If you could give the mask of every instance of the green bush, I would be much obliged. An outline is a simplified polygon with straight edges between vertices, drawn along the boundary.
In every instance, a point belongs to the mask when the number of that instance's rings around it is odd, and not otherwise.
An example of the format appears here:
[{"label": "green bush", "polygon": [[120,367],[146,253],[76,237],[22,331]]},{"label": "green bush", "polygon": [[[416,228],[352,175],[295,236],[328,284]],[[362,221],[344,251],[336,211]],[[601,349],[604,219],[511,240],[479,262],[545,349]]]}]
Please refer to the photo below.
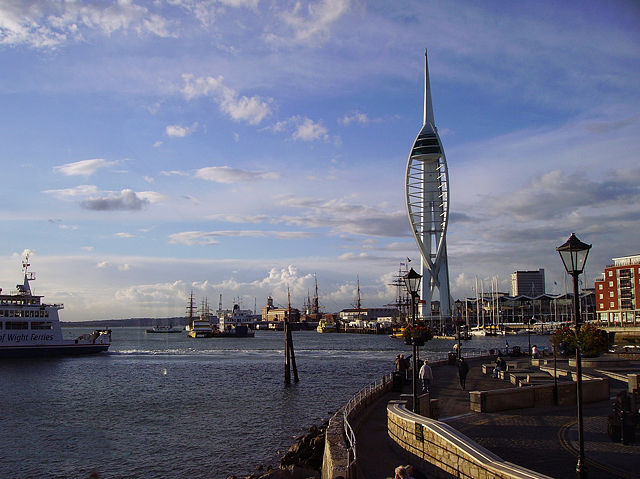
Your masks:
[{"label": "green bush", "polygon": [[556,330],[552,336],[550,341],[554,348],[562,354],[569,355],[574,355],[577,346],[579,343],[583,357],[596,357],[608,350],[608,337],[607,332],[590,324],[582,324],[577,338],[574,328],[564,328]]}]

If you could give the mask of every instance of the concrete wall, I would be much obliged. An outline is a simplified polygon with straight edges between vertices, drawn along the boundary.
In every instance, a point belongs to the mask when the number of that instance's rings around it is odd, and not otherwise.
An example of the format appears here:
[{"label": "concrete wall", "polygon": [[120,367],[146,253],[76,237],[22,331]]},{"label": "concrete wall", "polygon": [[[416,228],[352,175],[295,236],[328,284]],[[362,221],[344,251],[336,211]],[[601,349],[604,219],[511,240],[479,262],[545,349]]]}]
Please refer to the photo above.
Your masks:
[{"label": "concrete wall", "polygon": [[330,419],[325,436],[325,445],[321,475],[322,479],[333,479],[340,476],[347,477],[348,459],[348,451],[347,444],[344,438],[344,408],[342,408]]},{"label": "concrete wall", "polygon": [[[473,412],[492,412],[533,407],[549,406],[553,404],[553,383],[548,384],[486,391],[470,391],[470,407]],[[610,395],[609,380],[605,378],[589,378],[583,380],[582,390],[584,403],[596,402],[609,399]],[[563,381],[558,383],[558,405],[576,404],[576,383]]]},{"label": "concrete wall", "polygon": [[417,415],[408,410],[404,401],[391,401],[387,407],[389,435],[400,447],[424,461],[425,466],[424,471],[428,476],[440,479],[459,478],[488,479],[492,478],[505,479],[550,479],[549,477],[505,461],[446,424],[438,421]]}]

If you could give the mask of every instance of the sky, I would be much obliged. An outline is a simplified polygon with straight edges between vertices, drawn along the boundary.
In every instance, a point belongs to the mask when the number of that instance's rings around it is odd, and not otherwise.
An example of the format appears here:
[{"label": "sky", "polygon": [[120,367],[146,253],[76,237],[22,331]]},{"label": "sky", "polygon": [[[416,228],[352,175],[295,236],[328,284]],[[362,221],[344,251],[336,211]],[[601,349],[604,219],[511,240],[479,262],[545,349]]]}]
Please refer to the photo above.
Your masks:
[{"label": "sky", "polygon": [[583,280],[590,287],[612,258],[640,253],[640,4],[635,0],[518,2],[341,0],[295,1],[236,0],[72,1],[0,0],[0,285],[6,293],[22,282],[21,257],[26,250],[37,279],[31,287],[49,302],[65,303],[62,320],[183,316],[189,293],[216,306],[221,294],[224,307],[262,308],[270,294],[278,305],[302,306],[317,277],[321,305],[327,313],[354,306],[359,278],[363,306],[376,307],[393,302],[397,292],[392,284],[402,262],[420,263],[405,210],[404,189],[406,160],[423,120],[424,51],[428,54],[434,115],[447,157],[450,183],[450,219],[447,240],[452,298],[473,297],[476,278],[486,285],[497,276],[500,291],[509,292],[512,271],[545,269],[547,293],[564,293],[565,273],[556,249],[573,233],[592,246]]}]

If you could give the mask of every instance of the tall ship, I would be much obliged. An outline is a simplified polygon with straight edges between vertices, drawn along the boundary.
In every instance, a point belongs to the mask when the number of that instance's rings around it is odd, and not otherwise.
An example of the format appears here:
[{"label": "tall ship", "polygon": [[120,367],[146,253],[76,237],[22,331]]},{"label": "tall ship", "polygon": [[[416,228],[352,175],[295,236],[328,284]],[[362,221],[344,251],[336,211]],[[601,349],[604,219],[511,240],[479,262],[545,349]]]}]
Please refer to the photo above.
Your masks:
[{"label": "tall ship", "polygon": [[24,276],[23,283],[16,285],[16,291],[9,294],[3,294],[0,288],[0,358],[15,357],[37,357],[92,354],[107,351],[111,343],[111,329],[95,330],[91,333],[86,333],[74,339],[64,339],[62,334],[58,311],[64,308],[64,304],[47,304],[42,302],[43,296],[34,295],[30,286],[30,282],[35,280],[35,274],[28,271],[29,265],[29,258],[27,254],[22,264]]}]

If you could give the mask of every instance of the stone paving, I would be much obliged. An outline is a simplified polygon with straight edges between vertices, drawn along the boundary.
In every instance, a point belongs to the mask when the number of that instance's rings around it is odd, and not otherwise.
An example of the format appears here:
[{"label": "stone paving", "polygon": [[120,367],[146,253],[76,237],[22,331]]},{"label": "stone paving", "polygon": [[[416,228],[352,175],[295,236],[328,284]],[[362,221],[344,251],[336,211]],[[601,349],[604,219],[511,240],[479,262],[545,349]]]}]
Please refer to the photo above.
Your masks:
[{"label": "stone paving", "polygon": [[[455,366],[433,367],[434,383],[431,396],[440,400],[440,418],[484,447],[506,460],[558,479],[576,478],[575,468],[578,454],[576,418],[576,406],[531,408],[493,413],[470,413],[468,390],[487,390],[516,387],[507,381],[492,378],[482,373],[480,361],[468,361],[471,367],[467,380],[467,391],[461,391]],[[640,478],[640,436],[635,444],[627,445],[612,442],[607,435],[607,416],[610,410],[612,401],[584,405],[585,454],[589,479],[612,478]],[[357,426],[358,479],[381,479],[393,477],[395,466],[415,462],[413,456],[399,448],[387,435],[386,405],[389,400],[399,398],[400,393],[389,393],[375,404]],[[612,396],[625,385],[617,381],[611,380]],[[411,393],[411,384],[404,387],[404,393]]]}]

